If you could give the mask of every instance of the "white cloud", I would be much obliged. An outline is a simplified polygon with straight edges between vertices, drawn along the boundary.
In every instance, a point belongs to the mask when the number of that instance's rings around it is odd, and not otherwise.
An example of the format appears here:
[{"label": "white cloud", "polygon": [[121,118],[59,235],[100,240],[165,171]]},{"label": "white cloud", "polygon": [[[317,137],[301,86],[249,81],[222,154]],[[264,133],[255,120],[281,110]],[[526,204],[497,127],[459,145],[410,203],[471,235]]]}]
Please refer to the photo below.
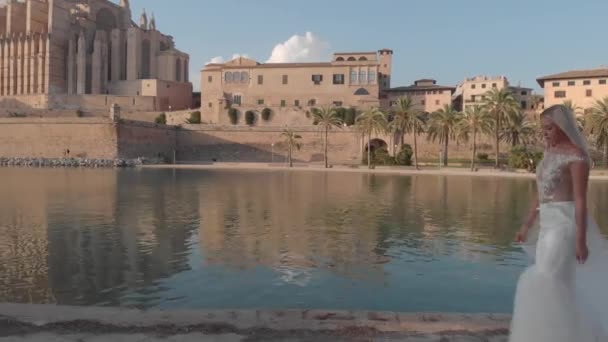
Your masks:
[{"label": "white cloud", "polygon": [[244,54],[234,53],[231,58],[227,60],[222,56],[218,56],[214,57],[209,61],[205,63],[205,65],[210,64],[221,64],[226,62],[240,57],[248,58],[250,57],[246,54]]},{"label": "white cloud", "polygon": [[321,40],[311,32],[307,32],[302,36],[296,34],[284,42],[280,43],[275,46],[267,63],[283,63],[306,62],[311,62],[324,60],[328,58],[330,45],[326,42]]}]

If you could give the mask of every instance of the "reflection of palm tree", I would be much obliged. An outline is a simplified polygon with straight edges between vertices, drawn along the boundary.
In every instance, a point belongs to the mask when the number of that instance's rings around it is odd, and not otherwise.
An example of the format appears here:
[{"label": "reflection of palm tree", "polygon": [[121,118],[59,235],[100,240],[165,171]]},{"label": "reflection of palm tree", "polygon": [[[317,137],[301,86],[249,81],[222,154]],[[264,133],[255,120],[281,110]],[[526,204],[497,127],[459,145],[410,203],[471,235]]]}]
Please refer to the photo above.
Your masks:
[{"label": "reflection of palm tree", "polygon": [[421,112],[415,108],[411,97],[408,96],[399,98],[393,120],[390,124],[391,131],[397,134],[400,138],[399,149],[401,150],[404,144],[403,140],[405,133],[413,133],[414,151],[414,165],[416,169],[418,168],[417,147],[417,135],[424,130],[424,121]]},{"label": "reflection of palm tree", "polygon": [[299,151],[301,147],[301,143],[297,140],[300,140],[302,137],[294,132],[294,131],[290,129],[286,129],[282,132],[281,137],[283,137],[288,149],[288,155],[289,167],[293,167],[293,159],[292,161],[293,149],[295,148]]},{"label": "reflection of palm tree", "polygon": [[312,110],[314,122],[321,127],[324,131],[324,160],[325,168],[328,168],[328,131],[335,127],[339,127],[342,123],[342,119],[338,115],[335,108],[329,107],[324,107],[320,109],[314,109]]},{"label": "reflection of palm tree", "polygon": [[534,133],[534,128],[523,111],[520,110],[508,116],[507,115],[501,134],[501,138],[505,141],[513,146],[529,143]]},{"label": "reflection of palm tree", "polygon": [[368,163],[368,168],[371,168],[371,134],[380,134],[386,131],[388,122],[385,113],[378,109],[374,107],[365,112],[357,118],[357,123],[356,121],[357,129],[368,137],[367,145]]},{"label": "reflection of palm tree", "polygon": [[589,133],[594,135],[596,144],[599,149],[603,149],[604,166],[608,166],[608,97],[604,97],[603,99],[597,100],[593,107],[590,109],[589,113],[586,117],[586,128]]},{"label": "reflection of palm tree", "polygon": [[493,128],[495,136],[495,146],[496,158],[495,167],[499,168],[500,150],[500,142],[501,126],[507,116],[517,111],[518,105],[511,91],[505,88],[501,89],[493,88],[485,94],[485,98],[483,102],[483,107],[494,119],[494,124]]},{"label": "reflection of palm tree", "polygon": [[469,134],[472,135],[472,146],[471,167],[471,171],[475,171],[476,147],[476,139],[478,133],[487,134],[491,133],[491,122],[492,118],[479,106],[470,107],[469,105],[464,113],[461,121],[460,121],[457,129],[459,137],[465,141],[469,141]]},{"label": "reflection of palm tree", "polygon": [[428,139],[432,141],[439,140],[439,143],[443,144],[443,165],[448,166],[448,144],[450,139],[454,139],[456,136],[456,128],[462,116],[462,114],[458,112],[450,105],[445,105],[443,108],[431,114],[428,130]]}]

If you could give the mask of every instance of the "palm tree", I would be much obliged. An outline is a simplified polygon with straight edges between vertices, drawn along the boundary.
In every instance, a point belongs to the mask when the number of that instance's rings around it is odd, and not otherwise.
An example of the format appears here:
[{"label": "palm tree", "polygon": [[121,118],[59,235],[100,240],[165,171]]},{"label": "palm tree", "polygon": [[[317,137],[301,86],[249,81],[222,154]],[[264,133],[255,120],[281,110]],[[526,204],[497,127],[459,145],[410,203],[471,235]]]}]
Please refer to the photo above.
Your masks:
[{"label": "palm tree", "polygon": [[414,164],[416,169],[418,169],[417,146],[417,135],[424,130],[424,121],[420,110],[415,108],[411,97],[407,96],[398,99],[396,112],[395,110],[393,120],[389,126],[394,133],[398,134],[400,138],[399,149],[403,148],[404,142],[404,135],[407,133],[412,133],[414,141]]},{"label": "palm tree", "polygon": [[597,100],[593,107],[590,110],[586,118],[586,130],[595,136],[596,144],[599,149],[603,149],[603,162],[605,167],[608,167],[608,97],[604,97],[603,99]]},{"label": "palm tree", "polygon": [[566,107],[577,117],[582,114],[582,108],[573,103],[571,100],[567,100],[563,102],[563,105]]},{"label": "palm tree", "polygon": [[286,144],[288,148],[288,155],[289,167],[293,167],[292,154],[293,156],[293,149],[295,148],[299,151],[301,147],[301,143],[298,140],[303,138],[301,136],[297,134],[292,130],[288,128],[283,130],[281,137],[283,137]]},{"label": "palm tree", "polygon": [[540,95],[531,95],[530,100],[530,104],[535,113],[538,113],[541,103],[543,103],[543,97]]},{"label": "palm tree", "polygon": [[451,105],[446,104],[443,108],[431,114],[430,117],[428,129],[428,139],[432,141],[439,140],[439,144],[443,144],[443,165],[448,166],[448,144],[450,139],[454,139],[456,136],[456,128],[462,116],[462,114],[454,109]]},{"label": "palm tree", "polygon": [[365,112],[357,118],[356,123],[357,128],[364,136],[367,135],[367,156],[368,168],[372,169],[371,168],[371,138],[372,134],[379,134],[384,133],[387,129],[388,124],[386,114],[377,108],[373,107]]},{"label": "palm tree", "polygon": [[457,128],[459,138],[465,141],[469,141],[469,135],[472,135],[472,146],[471,167],[471,171],[475,171],[476,149],[477,133],[490,134],[492,129],[492,117],[478,105],[472,107],[468,107],[462,116]]},{"label": "palm tree", "polygon": [[526,113],[519,109],[518,111],[508,116],[505,121],[501,134],[501,138],[513,147],[517,145],[530,143],[534,135],[534,128],[532,123],[528,119]]},{"label": "palm tree", "polygon": [[512,92],[506,88],[501,89],[493,88],[486,93],[483,102],[483,107],[486,112],[493,117],[494,121],[493,129],[495,136],[495,142],[496,162],[495,167],[499,168],[500,142],[501,125],[504,121],[506,116],[515,112],[519,107],[517,102],[513,96]]},{"label": "palm tree", "polygon": [[328,131],[334,127],[339,127],[343,122],[336,111],[336,109],[331,107],[323,107],[320,109],[316,109],[316,108],[312,110],[315,124],[319,125],[324,131],[324,160],[325,168],[328,168]]}]

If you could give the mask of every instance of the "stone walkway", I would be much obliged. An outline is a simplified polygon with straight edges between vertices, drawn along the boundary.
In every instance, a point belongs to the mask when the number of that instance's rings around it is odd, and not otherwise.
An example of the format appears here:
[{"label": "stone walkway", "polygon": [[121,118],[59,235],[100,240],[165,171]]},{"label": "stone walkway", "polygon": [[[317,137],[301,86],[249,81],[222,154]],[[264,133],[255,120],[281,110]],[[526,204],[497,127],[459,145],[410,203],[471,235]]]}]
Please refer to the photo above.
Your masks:
[{"label": "stone walkway", "polygon": [[102,341],[123,342],[166,341],[271,342],[344,342],[348,341],[363,342],[387,341],[440,342],[506,342],[509,317],[500,315],[418,314],[379,312],[300,310],[245,311],[239,310],[213,311],[144,311],[125,309],[90,307],[69,307],[38,305],[0,304],[0,342],[14,341],[19,342],[95,342]]}]

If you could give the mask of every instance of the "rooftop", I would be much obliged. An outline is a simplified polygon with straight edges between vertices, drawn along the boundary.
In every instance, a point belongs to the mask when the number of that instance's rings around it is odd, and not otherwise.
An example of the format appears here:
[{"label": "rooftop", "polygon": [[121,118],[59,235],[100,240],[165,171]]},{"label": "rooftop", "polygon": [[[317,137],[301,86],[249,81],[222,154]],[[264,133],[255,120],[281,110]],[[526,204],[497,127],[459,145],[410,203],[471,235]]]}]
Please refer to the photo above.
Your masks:
[{"label": "rooftop", "polygon": [[456,89],[456,88],[452,86],[432,85],[410,85],[412,86],[407,86],[397,87],[386,90],[388,92],[409,92],[416,91],[437,90],[450,90],[452,91]]},{"label": "rooftop", "polygon": [[608,68],[596,68],[598,69],[575,70],[559,73],[541,77],[537,79],[537,81],[541,87],[544,87],[545,80],[546,81],[552,80],[567,79],[594,78],[595,77],[608,77]]}]

